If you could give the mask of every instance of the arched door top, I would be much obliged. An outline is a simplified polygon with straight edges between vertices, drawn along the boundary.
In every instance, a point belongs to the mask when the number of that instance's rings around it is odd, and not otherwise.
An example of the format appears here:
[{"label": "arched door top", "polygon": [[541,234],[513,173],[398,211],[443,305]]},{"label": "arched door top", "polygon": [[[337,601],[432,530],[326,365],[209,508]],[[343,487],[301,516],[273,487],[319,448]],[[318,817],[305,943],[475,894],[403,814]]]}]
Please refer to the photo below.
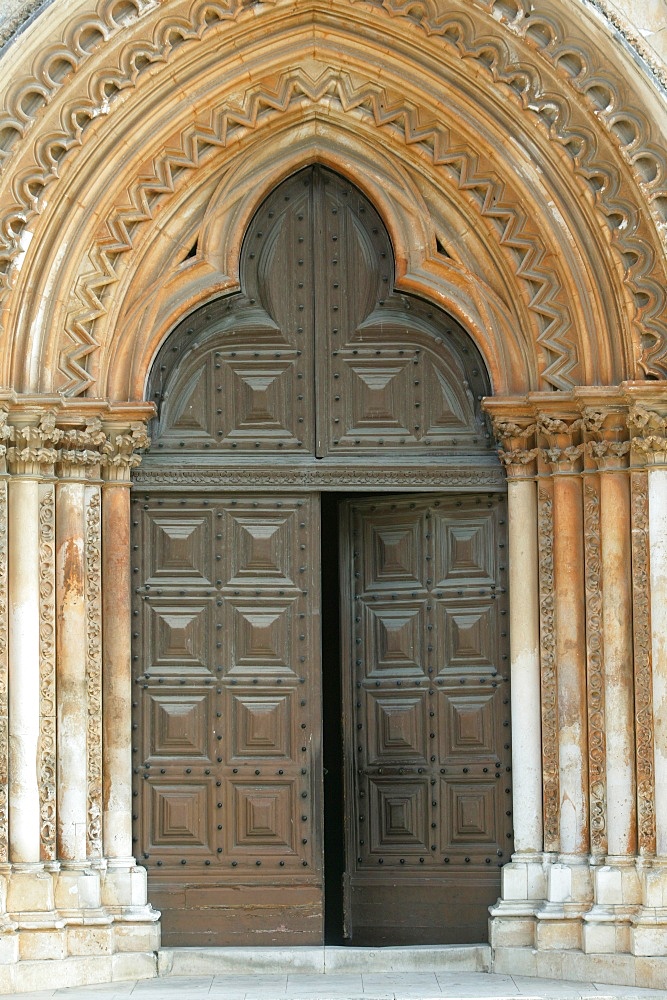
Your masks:
[{"label": "arched door top", "polygon": [[280,462],[368,463],[371,455],[384,465],[429,457],[444,468],[462,456],[486,455],[495,463],[479,401],[491,388],[482,358],[470,337],[453,318],[431,304],[394,290],[394,257],[387,229],[369,200],[353,185],[326,167],[314,165],[288,178],[260,205],[245,236],[240,259],[241,290],[200,307],[179,323],[159,352],[150,379],[150,395],[160,410],[152,434],[161,455],[195,453],[207,464],[260,462]]}]

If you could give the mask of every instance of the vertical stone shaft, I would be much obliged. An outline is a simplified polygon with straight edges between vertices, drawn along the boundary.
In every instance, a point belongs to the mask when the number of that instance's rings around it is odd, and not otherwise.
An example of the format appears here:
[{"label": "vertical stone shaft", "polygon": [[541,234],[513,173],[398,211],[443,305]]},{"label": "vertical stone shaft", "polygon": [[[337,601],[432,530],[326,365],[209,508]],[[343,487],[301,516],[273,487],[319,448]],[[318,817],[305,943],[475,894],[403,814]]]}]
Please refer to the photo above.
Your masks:
[{"label": "vertical stone shaft", "polygon": [[636,796],[634,766],[633,648],[630,513],[630,487],[628,475],[621,471],[604,471],[600,476],[601,542],[602,580],[603,588],[602,609],[604,644],[604,672],[607,767],[607,795],[608,853],[612,856],[626,856],[635,852],[637,847],[636,822]]},{"label": "vertical stone shaft", "polygon": [[537,541],[537,501],[536,484],[532,478],[508,480],[509,538],[510,634],[511,652],[513,738],[512,743],[514,844],[516,852],[540,852],[543,848],[540,680],[538,564]]},{"label": "vertical stone shaft", "polygon": [[582,481],[578,474],[554,474],[554,550],[556,653],[558,681],[559,757],[560,773],[560,851],[562,855],[585,854],[589,847],[588,808],[586,673]]},{"label": "vertical stone shaft", "polygon": [[103,490],[102,529],[103,627],[103,701],[104,705],[103,730],[103,821],[104,855],[110,859],[129,859],[132,854],[131,814],[132,810],[130,733],[131,729],[131,663],[130,658],[131,636],[130,571],[130,481],[123,483],[105,483]]},{"label": "vertical stone shaft", "polygon": [[62,480],[57,483],[56,491],[57,699],[57,826],[58,854],[61,859],[72,861],[86,859],[87,799],[86,761],[87,756],[86,618],[85,585],[85,487],[83,482]]},{"label": "vertical stone shaft", "polygon": [[656,851],[658,857],[667,857],[667,467],[657,466],[648,469],[650,570],[653,669],[653,709],[654,731]]},{"label": "vertical stone shaft", "polygon": [[8,577],[9,671],[9,792],[10,860],[14,863],[40,862],[40,802],[38,780],[38,764],[40,729],[39,614],[39,485],[36,478],[16,476],[8,483]]}]

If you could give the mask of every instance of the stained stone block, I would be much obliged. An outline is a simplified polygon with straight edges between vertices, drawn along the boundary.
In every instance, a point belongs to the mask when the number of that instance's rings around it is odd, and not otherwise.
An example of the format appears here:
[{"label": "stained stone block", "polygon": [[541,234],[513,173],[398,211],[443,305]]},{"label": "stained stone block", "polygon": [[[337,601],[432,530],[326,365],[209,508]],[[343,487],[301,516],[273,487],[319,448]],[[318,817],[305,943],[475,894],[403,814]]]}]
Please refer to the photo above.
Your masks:
[{"label": "stained stone block", "polygon": [[106,926],[92,926],[88,924],[77,926],[67,926],[66,931],[66,947],[68,955],[73,956],[97,955],[98,956],[112,954],[114,939],[114,932],[110,917]]},{"label": "stained stone block", "polygon": [[42,911],[51,911],[55,907],[53,878],[49,873],[42,871],[33,871],[29,872],[12,872],[8,882],[7,891],[7,912],[12,913]]},{"label": "stained stone block", "polygon": [[145,906],[147,899],[147,878],[145,869],[137,867],[120,870],[108,870],[102,876],[101,896],[102,904],[110,907]]},{"label": "stained stone block", "polygon": [[67,954],[66,933],[64,927],[37,928],[27,928],[23,927],[20,933],[19,953],[21,961],[40,960],[54,960],[63,959]]},{"label": "stained stone block", "polygon": [[98,872],[90,870],[78,871],[62,870],[54,877],[55,905],[58,910],[89,909],[95,909],[100,907],[100,877]]}]

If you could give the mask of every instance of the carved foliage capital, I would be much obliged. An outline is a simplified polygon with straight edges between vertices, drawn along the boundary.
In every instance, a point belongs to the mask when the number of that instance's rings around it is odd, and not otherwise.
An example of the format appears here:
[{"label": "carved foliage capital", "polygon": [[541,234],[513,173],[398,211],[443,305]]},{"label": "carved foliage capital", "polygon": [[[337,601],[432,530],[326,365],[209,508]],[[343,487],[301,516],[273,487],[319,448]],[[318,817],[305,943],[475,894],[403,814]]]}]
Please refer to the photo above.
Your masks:
[{"label": "carved foliage capital", "polygon": [[638,455],[642,457],[645,463],[649,465],[660,465],[667,464],[667,417],[663,416],[654,410],[650,410],[640,405],[635,405],[630,408],[628,415],[628,425],[633,432],[632,447]]},{"label": "carved foliage capital", "polygon": [[130,425],[129,431],[120,433],[110,433],[108,443],[108,450],[105,456],[103,471],[103,477],[109,481],[129,481],[131,469],[137,467],[141,461],[141,452],[150,446],[150,440],[146,432],[146,425],[142,422],[136,422]]}]

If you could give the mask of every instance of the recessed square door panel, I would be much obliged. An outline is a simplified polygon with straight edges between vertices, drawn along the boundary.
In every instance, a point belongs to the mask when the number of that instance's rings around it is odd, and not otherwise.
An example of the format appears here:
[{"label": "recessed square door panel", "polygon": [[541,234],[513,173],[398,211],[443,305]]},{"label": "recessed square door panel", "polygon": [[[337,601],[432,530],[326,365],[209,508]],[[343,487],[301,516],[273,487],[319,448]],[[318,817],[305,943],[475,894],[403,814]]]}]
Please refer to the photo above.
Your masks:
[{"label": "recessed square door panel", "polygon": [[229,661],[229,674],[264,674],[271,675],[292,673],[295,656],[293,645],[293,602],[287,601],[259,603],[255,601],[244,603],[234,600],[227,602],[228,615],[231,619],[231,635],[232,643]]},{"label": "recessed square door panel", "polygon": [[211,610],[209,602],[192,601],[185,598],[177,603],[153,599],[148,605],[149,623],[149,669],[165,672],[203,670],[208,669],[211,635],[210,624]]},{"label": "recessed square door panel", "polygon": [[293,424],[295,417],[293,409],[289,404],[293,397],[296,378],[295,360],[273,361],[262,359],[256,362],[226,362],[228,377],[223,395],[225,400],[228,425],[227,437],[232,440],[246,441],[260,437],[265,443],[282,441],[289,444],[299,436]]},{"label": "recessed square door panel", "polygon": [[147,529],[150,533],[150,560],[146,581],[150,586],[187,581],[190,585],[199,583],[203,586],[210,586],[213,578],[211,535],[211,513],[207,512],[153,511],[144,512],[148,522]]},{"label": "recessed square door panel", "polygon": [[369,692],[367,702],[368,764],[377,764],[397,762],[425,763],[427,755],[425,734],[427,730],[426,693],[403,694],[393,691]]},{"label": "recessed square door panel", "polygon": [[410,403],[411,389],[409,361],[396,358],[346,357],[338,367],[341,378],[340,394],[342,398],[341,429],[338,449],[347,445],[353,445],[355,436],[377,439],[378,434],[389,443],[401,437],[411,436]]},{"label": "recessed square door panel", "polygon": [[474,583],[488,586],[495,585],[497,574],[497,543],[495,535],[495,511],[479,513],[474,517],[447,518],[443,513],[436,513],[435,517],[438,522],[437,538],[439,543],[435,551],[435,587],[458,586],[461,581],[467,584]]},{"label": "recessed square door panel", "polygon": [[462,759],[468,761],[477,759],[487,761],[495,755],[499,737],[497,730],[493,692],[482,694],[476,693],[462,694],[460,687],[456,694],[440,690],[439,697],[443,702],[440,713],[443,723],[439,732],[443,744],[441,750],[442,758],[449,761]]},{"label": "recessed square door panel", "polygon": [[232,711],[230,732],[231,742],[229,753],[230,759],[236,761],[266,758],[287,760],[294,757],[293,747],[294,743],[292,709],[292,696],[289,692],[278,694],[267,693],[261,694],[237,691],[232,697]]},{"label": "recessed square door panel", "polygon": [[459,781],[441,781],[441,826],[443,838],[443,851],[475,845],[488,850],[496,850],[498,846],[497,829],[498,815],[497,795],[498,789],[497,782],[467,779]]},{"label": "recessed square door panel", "polygon": [[[424,675],[423,608],[420,604],[412,605],[398,604],[390,606],[373,604],[366,606],[365,613],[367,624],[367,677],[401,675],[406,672],[413,675]],[[360,652],[364,652],[364,642],[357,644],[361,647]]]},{"label": "recessed square door panel", "polygon": [[249,511],[234,511],[227,514],[230,530],[228,543],[231,555],[231,570],[230,585],[249,585],[259,581],[265,586],[269,583],[286,586],[294,586],[293,547],[291,540],[294,527],[290,522],[295,515],[264,511],[260,514]]},{"label": "recessed square door panel", "polygon": [[364,554],[362,584],[363,591],[402,590],[424,589],[425,583],[424,534],[422,518],[418,515],[392,521],[379,519],[377,524],[362,521],[360,529],[363,533]]},{"label": "recessed square door panel", "polygon": [[428,782],[422,780],[408,780],[375,778],[369,782],[369,824],[370,833],[369,854],[389,854],[428,852],[429,810]]},{"label": "recessed square door panel", "polygon": [[170,694],[151,691],[145,701],[148,716],[145,720],[146,728],[151,735],[150,757],[155,758],[191,757],[208,760],[210,756],[208,743],[210,736],[210,703],[211,693],[202,691],[198,694],[191,690],[186,695],[175,693]]},{"label": "recessed square door panel", "polygon": [[210,836],[211,792],[205,783],[175,783],[157,781],[150,786],[146,785],[148,815],[151,821],[152,839],[151,848],[198,849],[197,853],[210,852]]},{"label": "recessed square door panel", "polygon": [[255,854],[261,849],[262,854],[293,854],[295,833],[294,813],[296,802],[293,782],[273,782],[266,784],[257,781],[250,783],[233,782],[231,786],[230,818],[228,834],[230,838],[229,853],[245,852]]},{"label": "recessed square door panel", "polygon": [[472,603],[468,604],[454,603],[450,604],[438,603],[435,627],[444,639],[444,661],[440,665],[440,670],[493,670],[496,666],[497,642],[496,602],[482,604]]}]

